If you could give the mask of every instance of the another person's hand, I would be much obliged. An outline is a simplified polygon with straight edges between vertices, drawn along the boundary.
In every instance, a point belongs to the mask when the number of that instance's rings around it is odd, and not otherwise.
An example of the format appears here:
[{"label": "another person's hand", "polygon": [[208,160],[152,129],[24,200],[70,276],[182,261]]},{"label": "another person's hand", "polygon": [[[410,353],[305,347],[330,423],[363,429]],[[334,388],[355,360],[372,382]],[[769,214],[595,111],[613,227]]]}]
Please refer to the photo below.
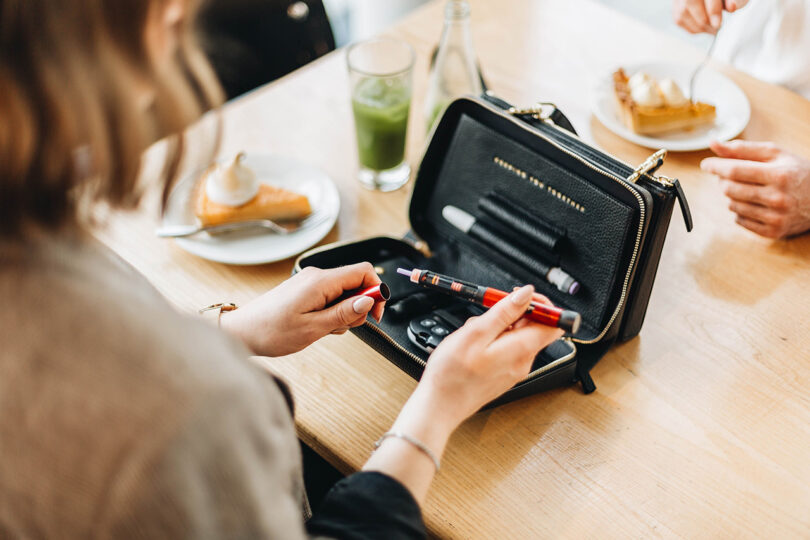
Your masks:
[{"label": "another person's hand", "polygon": [[716,33],[722,23],[723,11],[733,12],[745,6],[749,0],[673,0],[672,8],[674,21],[684,29],[693,34],[705,32],[712,34]]},{"label": "another person's hand", "polygon": [[366,297],[355,297],[344,300],[332,306],[326,307],[347,291],[371,287],[381,282],[370,263],[360,263],[329,270],[308,267],[270,291],[236,310],[222,314],[221,320],[222,328],[242,339],[255,354],[267,356],[280,356],[299,351],[329,333],[342,333],[353,327],[362,326],[368,314],[378,320],[383,316],[384,302],[374,303],[373,299]]},{"label": "another person's hand", "polygon": [[724,192],[730,199],[729,209],[736,213],[736,223],[760,235],[771,238],[783,238],[810,230],[810,161],[781,149],[772,143],[736,140],[728,143],[713,142],[711,148],[718,157],[703,159],[701,168],[720,177]]}]

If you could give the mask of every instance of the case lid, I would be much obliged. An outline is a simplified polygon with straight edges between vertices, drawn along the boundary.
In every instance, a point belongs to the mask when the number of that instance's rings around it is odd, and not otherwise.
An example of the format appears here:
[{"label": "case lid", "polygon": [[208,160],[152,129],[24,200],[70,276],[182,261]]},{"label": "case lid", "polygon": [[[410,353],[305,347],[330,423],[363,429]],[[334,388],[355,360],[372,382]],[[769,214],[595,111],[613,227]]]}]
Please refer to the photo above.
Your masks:
[{"label": "case lid", "polygon": [[[605,337],[621,313],[645,231],[645,215],[652,203],[648,193],[623,179],[587,154],[596,150],[580,142],[585,148],[572,148],[571,143],[554,134],[557,128],[539,129],[474,97],[453,101],[435,127],[415,177],[409,217],[414,233],[428,244],[437,265],[430,269],[488,286],[505,289],[530,282],[557,305],[580,312],[584,321],[575,341],[590,343]],[[549,266],[561,268],[582,285],[576,295],[562,292],[548,282],[543,274]],[[458,229],[444,218],[448,205],[474,216],[479,234]],[[520,232],[527,223],[548,232],[557,242],[546,243]],[[495,200],[511,222],[494,217],[483,208]],[[540,264],[528,264],[525,255]]]}]

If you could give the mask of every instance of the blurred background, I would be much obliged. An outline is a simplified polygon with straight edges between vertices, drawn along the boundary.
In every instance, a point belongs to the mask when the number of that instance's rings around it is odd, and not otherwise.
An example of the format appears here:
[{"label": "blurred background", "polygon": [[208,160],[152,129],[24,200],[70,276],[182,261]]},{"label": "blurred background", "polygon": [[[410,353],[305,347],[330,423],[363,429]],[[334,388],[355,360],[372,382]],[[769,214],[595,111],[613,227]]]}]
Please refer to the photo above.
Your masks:
[{"label": "blurred background", "polygon": [[[337,44],[341,46],[355,40],[365,38],[377,33],[413,9],[427,2],[427,0],[324,0],[326,10],[331,20]],[[671,0],[596,0],[601,3],[639,19],[666,32],[675,34],[699,44],[708,43],[707,36],[691,36],[676,26],[671,18]]]},{"label": "blurred background", "polygon": [[[206,36],[206,51],[226,91],[228,98],[233,98],[280,77],[341,46],[375,35],[429,0],[209,0],[202,14],[202,28]],[[709,35],[692,36],[675,25],[670,14],[672,0],[596,0],[628,15],[642,20],[666,33],[673,34],[700,47],[708,47]],[[473,26],[472,30],[474,42],[475,30]]]}]

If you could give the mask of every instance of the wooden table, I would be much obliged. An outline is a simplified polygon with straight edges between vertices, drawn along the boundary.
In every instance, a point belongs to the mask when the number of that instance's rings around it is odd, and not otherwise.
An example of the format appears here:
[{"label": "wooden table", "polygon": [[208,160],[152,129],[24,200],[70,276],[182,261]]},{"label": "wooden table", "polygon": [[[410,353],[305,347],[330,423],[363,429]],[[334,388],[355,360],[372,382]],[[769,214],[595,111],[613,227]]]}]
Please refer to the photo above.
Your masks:
[{"label": "wooden table", "polygon": [[[431,533],[444,537],[524,538],[529,537],[793,537],[810,535],[810,341],[806,305],[810,300],[810,236],[773,243],[735,226],[715,179],[697,168],[707,152],[671,154],[662,173],[681,178],[695,215],[695,231],[687,235],[676,210],[641,337],[614,348],[592,372],[599,390],[585,397],[577,386],[550,392],[475,415],[454,434],[423,512]],[[539,99],[557,102],[587,139],[630,162],[640,162],[651,152],[614,137],[589,112],[589,90],[597,75],[618,64],[649,60],[698,61],[703,52],[587,0],[472,0],[474,42],[491,88],[515,104],[529,104]],[[337,182],[343,204],[339,224],[325,242],[405,231],[410,187],[388,195],[364,191],[355,179],[356,157],[344,53],[340,50],[225,107],[223,155],[241,150],[289,154],[323,167]],[[301,439],[346,474],[359,469],[367,458],[373,442],[391,423],[416,383],[352,335],[326,338],[298,355],[267,361],[291,382],[297,401],[297,425]],[[114,216],[101,238],[144,273],[179,309],[189,312],[217,300],[243,302],[288,277],[293,261],[254,267],[232,267],[200,260],[153,236],[156,211],[152,196],[138,213]],[[796,151],[810,152],[810,103],[789,92],[715,64],[739,84],[750,98],[754,110],[744,138],[773,140]],[[422,102],[429,54],[442,29],[441,3],[431,3],[390,31],[416,47],[415,98],[409,137],[409,160],[417,165],[423,142]]]}]

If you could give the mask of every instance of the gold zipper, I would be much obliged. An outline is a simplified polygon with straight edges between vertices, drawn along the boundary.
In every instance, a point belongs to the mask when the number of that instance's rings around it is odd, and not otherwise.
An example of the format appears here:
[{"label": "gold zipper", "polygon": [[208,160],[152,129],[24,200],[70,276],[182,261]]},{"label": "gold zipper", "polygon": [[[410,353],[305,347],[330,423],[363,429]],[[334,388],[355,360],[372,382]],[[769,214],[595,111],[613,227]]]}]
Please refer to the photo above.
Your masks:
[{"label": "gold zipper", "polygon": [[[556,104],[549,102],[539,102],[536,106],[522,109],[511,107],[507,112],[512,115],[520,116],[525,115],[529,115],[538,120],[569,136],[578,140],[584,144],[589,144],[576,134],[559,126],[550,118],[550,114],[541,107],[546,106],[550,106],[556,109]],[[640,175],[667,187],[673,186],[672,179],[665,176],[651,174],[647,171],[640,171]],[[616,156],[610,156],[615,160],[629,168],[635,171],[642,168],[644,164],[642,166],[636,167]],[[663,152],[662,160],[666,155],[666,149],[661,149],[648,158],[648,160],[660,153]],[[631,181],[635,183],[638,178]]]},{"label": "gold zipper", "polygon": [[403,347],[379,327],[367,321],[366,320],[364,327],[372,330],[388,342],[398,350],[416,362],[424,368],[426,367],[426,362],[414,354]]},{"label": "gold zipper", "polygon": [[[640,213],[639,226],[630,263],[623,283],[621,295],[618,304],[606,326],[594,339],[586,340],[571,338],[574,342],[582,344],[590,344],[595,343],[602,339],[616,319],[626,300],[630,277],[637,258],[646,219],[646,207],[643,199],[638,192],[634,190],[626,180],[614,174],[597,167],[580,156],[570,151],[538,131],[530,128],[527,124],[511,115],[502,112],[487,104],[476,102],[475,103],[482,104],[498,115],[508,119],[516,125],[532,134],[541,138],[561,151],[594,171],[614,180],[633,194],[639,203]],[[563,130],[551,121],[549,124],[557,129]]]}]

